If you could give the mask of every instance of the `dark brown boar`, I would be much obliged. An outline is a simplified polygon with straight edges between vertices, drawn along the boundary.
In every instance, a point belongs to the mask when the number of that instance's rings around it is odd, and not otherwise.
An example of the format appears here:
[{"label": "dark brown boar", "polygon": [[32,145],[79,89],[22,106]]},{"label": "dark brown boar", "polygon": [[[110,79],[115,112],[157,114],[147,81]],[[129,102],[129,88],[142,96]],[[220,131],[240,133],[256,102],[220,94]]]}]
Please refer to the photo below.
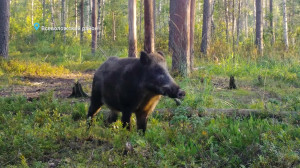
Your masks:
[{"label": "dark brown boar", "polygon": [[145,52],[141,52],[140,58],[128,58],[120,59],[116,57],[111,57],[99,67],[94,76],[92,88],[91,102],[87,117],[91,119],[103,104],[107,105],[111,112],[107,122],[111,123],[116,121],[119,112],[122,112],[122,121],[123,127],[130,129],[130,118],[132,113],[135,113],[137,120],[137,128],[142,129],[144,133],[146,129],[148,115],[152,112],[159,101],[162,95],[181,99],[185,96],[185,92],[180,89],[168,72],[166,62],[161,52],[148,54]]}]

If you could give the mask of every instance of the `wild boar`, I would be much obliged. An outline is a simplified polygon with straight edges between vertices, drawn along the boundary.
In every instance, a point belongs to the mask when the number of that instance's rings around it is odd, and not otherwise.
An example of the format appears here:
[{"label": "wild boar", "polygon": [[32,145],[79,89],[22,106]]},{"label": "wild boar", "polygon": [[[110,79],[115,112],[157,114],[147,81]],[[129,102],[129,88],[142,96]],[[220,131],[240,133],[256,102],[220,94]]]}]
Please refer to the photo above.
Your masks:
[{"label": "wild boar", "polygon": [[142,51],[140,57],[141,58],[126,58],[120,59],[116,57],[111,57],[99,67],[94,76],[92,87],[91,102],[88,113],[88,119],[93,117],[102,105],[106,105],[111,111],[108,121],[109,123],[116,122],[119,112],[122,112],[122,121],[123,127],[130,129],[130,120],[132,113],[135,113],[137,121],[137,128],[143,130],[144,133],[146,129],[148,115],[152,112],[159,101],[162,95],[172,98],[176,98],[183,99],[186,93],[178,86],[168,72],[165,59],[162,52],[148,54],[148,53]]}]

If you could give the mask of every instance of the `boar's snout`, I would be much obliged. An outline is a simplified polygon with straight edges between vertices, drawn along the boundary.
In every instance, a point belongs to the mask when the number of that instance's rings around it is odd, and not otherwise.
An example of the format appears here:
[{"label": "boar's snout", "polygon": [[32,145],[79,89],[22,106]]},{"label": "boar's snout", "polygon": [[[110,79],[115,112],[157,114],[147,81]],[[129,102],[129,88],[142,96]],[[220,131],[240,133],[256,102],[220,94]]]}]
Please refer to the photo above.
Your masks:
[{"label": "boar's snout", "polygon": [[182,99],[184,98],[186,94],[185,91],[184,91],[180,89],[179,90],[177,94],[177,98]]},{"label": "boar's snout", "polygon": [[165,94],[162,94],[171,98],[177,98],[181,99],[184,98],[186,93],[184,92],[186,91],[181,90],[176,84],[172,84],[170,87],[170,85],[166,87],[163,87],[163,91],[164,89],[163,93]]}]

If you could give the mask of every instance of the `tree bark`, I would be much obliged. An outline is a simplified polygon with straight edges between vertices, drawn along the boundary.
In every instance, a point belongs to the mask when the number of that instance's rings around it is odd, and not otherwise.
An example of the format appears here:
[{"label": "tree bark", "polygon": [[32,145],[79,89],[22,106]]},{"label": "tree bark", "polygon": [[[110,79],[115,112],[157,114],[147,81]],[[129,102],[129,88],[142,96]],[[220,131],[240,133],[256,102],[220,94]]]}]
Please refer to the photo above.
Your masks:
[{"label": "tree bark", "polygon": [[32,0],[31,3],[31,21],[33,27],[34,24],[34,0]]},{"label": "tree bark", "polygon": [[210,38],[210,28],[211,24],[210,13],[210,0],[204,0],[203,9],[203,18],[202,33],[201,48],[201,52],[205,55],[207,54],[207,50],[209,46]]},{"label": "tree bark", "polygon": [[248,13],[249,15],[248,8],[248,1],[246,1],[245,8],[246,8],[245,13],[245,31],[246,37],[247,39],[249,35],[248,34]]},{"label": "tree bark", "polygon": [[285,47],[287,51],[289,46],[288,39],[288,28],[287,13],[286,4],[286,0],[283,0],[282,4],[283,6],[282,5],[283,9],[283,34],[285,46]]},{"label": "tree bark", "polygon": [[80,5],[80,43],[83,44],[83,36],[84,30],[83,32],[84,22],[84,2],[85,1],[81,0]]},{"label": "tree bark", "polygon": [[113,31],[112,34],[113,32],[112,37],[113,35],[113,41],[117,40],[116,39],[116,29],[115,22],[116,24],[115,19],[115,12],[112,12],[112,18],[113,24],[112,22],[113,26]]},{"label": "tree bark", "polygon": [[210,36],[211,41],[215,40],[214,39],[213,37],[214,37],[215,26],[213,14],[214,13],[214,9],[216,1],[217,0],[211,0],[211,9],[210,7],[211,11],[210,16],[211,22],[210,20],[211,25],[210,30],[211,28],[210,33],[211,38]]},{"label": "tree bark", "polygon": [[176,73],[178,73],[184,76],[185,76],[189,75],[190,71],[190,28],[191,30],[190,23],[191,23],[190,19],[191,13],[190,15],[191,3],[190,1],[182,0],[178,0],[176,1],[170,1],[170,21],[169,25],[170,31],[169,37],[170,41],[170,48],[173,53],[172,56],[172,71]]},{"label": "tree bark", "polygon": [[241,0],[238,0],[238,11],[237,26],[237,40],[236,43],[238,47],[239,44],[240,32],[240,28],[241,14]]},{"label": "tree bark", "polygon": [[144,50],[148,53],[154,52],[155,51],[154,34],[154,28],[153,11],[153,4],[152,0],[144,0],[144,30],[145,28],[144,35],[145,36],[144,43]]},{"label": "tree bark", "polygon": [[104,22],[105,8],[105,0],[102,0],[102,10],[101,23],[100,38],[101,41],[104,35]]},{"label": "tree bark", "polygon": [[229,27],[228,18],[229,17],[228,14],[228,2],[229,1],[225,0],[224,4],[225,8],[225,17],[226,31],[226,41],[229,42],[229,29],[228,31]]},{"label": "tree bark", "polygon": [[235,49],[235,37],[234,39],[235,35],[234,36],[235,32],[235,0],[233,0],[232,3],[232,48],[234,53]]},{"label": "tree bark", "polygon": [[158,26],[160,29],[162,24],[161,23],[161,13],[162,9],[161,11],[162,4],[162,0],[159,0],[158,9],[157,15],[158,21]]},{"label": "tree bark", "polygon": [[195,22],[195,14],[196,0],[191,0],[190,8],[191,6],[190,13],[190,71],[193,71],[194,63],[194,38]]},{"label": "tree bark", "polygon": [[274,25],[273,27],[273,0],[270,0],[269,4],[270,8],[270,23],[271,37],[271,44],[272,46],[275,42]]},{"label": "tree bark", "polygon": [[68,20],[68,10],[69,12],[68,0],[65,0],[65,24]]},{"label": "tree bark", "polygon": [[154,35],[155,37],[156,27],[156,0],[153,0],[153,17],[154,31]]},{"label": "tree bark", "polygon": [[45,7],[45,0],[42,0],[43,10],[42,19],[43,17],[43,26],[45,26],[45,12],[46,8]]},{"label": "tree bark", "polygon": [[139,37],[141,40],[142,36],[142,12],[143,0],[140,0],[140,11],[139,24]]},{"label": "tree bark", "polygon": [[85,26],[90,26],[90,21],[89,23],[90,19],[90,10],[91,12],[90,5],[90,0],[87,0],[86,11],[86,19],[87,17],[86,21]]},{"label": "tree bark", "polygon": [[128,12],[129,30],[129,54],[128,52],[129,57],[137,57],[137,34],[136,17],[136,0],[128,0]]},{"label": "tree bark", "polygon": [[77,9],[78,7],[77,0],[75,0],[75,25],[76,29],[75,34],[77,38],[78,33],[77,29],[78,25],[78,14]]},{"label": "tree bark", "polygon": [[[62,2],[61,7],[61,22],[62,20],[61,26],[64,28],[65,26],[65,0],[60,1]],[[66,42],[66,34],[65,30],[63,28],[62,34],[63,32],[63,40],[65,44]]]},{"label": "tree bark", "polygon": [[10,2],[6,0],[0,0],[0,57],[8,58],[8,54],[9,36],[9,29],[10,11]]},{"label": "tree bark", "polygon": [[[53,2],[53,0],[50,0],[51,12],[51,21],[52,27],[55,27],[54,13]],[[55,40],[55,31],[53,31],[53,43]]]},{"label": "tree bark", "polygon": [[97,15],[96,17],[97,13],[97,0],[92,0],[92,44],[91,42],[92,46],[91,50],[92,54],[95,54],[95,51],[97,47]]},{"label": "tree bark", "polygon": [[263,53],[263,30],[262,26],[263,28],[262,21],[262,0],[256,0],[256,37],[255,44],[256,44],[260,54],[262,55]]},{"label": "tree bark", "polygon": [[98,9],[97,24],[97,29],[98,27],[97,32],[97,39],[100,39],[100,34],[101,20],[101,9],[102,11],[101,5],[101,3],[102,5],[101,0],[98,0]]}]

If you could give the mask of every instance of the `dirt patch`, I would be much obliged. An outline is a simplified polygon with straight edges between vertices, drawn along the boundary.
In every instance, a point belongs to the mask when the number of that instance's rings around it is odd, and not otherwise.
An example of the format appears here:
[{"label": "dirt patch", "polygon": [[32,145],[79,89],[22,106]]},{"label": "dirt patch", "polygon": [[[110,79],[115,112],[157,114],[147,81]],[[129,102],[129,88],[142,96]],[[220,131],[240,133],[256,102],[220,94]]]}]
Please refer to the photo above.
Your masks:
[{"label": "dirt patch", "polygon": [[[232,98],[234,98],[246,104],[252,103],[253,100],[260,99],[268,100],[271,99],[279,99],[277,100],[281,99],[276,95],[267,91],[265,91],[263,86],[260,87],[260,86],[255,85],[252,81],[243,79],[236,78],[237,89],[240,91],[245,91],[243,95],[243,93],[235,94],[232,95]],[[212,83],[215,89],[214,92],[217,93],[224,92],[228,93],[229,92],[234,93],[238,91],[234,90],[229,90],[229,76],[228,78],[220,77],[216,77],[212,79]]]},{"label": "dirt patch", "polygon": [[[86,72],[88,73],[80,74],[72,74],[57,78],[47,77],[23,77],[21,78],[22,82],[26,83],[26,85],[11,85],[5,88],[0,90],[0,96],[5,97],[15,95],[23,95],[30,99],[31,98],[35,98],[39,97],[39,95],[46,92],[53,91],[56,97],[61,98],[67,98],[72,92],[72,88],[75,82],[78,81],[82,84],[84,88],[91,88],[92,80],[92,79],[94,72]],[[85,90],[88,94],[89,94],[89,90]]]}]

